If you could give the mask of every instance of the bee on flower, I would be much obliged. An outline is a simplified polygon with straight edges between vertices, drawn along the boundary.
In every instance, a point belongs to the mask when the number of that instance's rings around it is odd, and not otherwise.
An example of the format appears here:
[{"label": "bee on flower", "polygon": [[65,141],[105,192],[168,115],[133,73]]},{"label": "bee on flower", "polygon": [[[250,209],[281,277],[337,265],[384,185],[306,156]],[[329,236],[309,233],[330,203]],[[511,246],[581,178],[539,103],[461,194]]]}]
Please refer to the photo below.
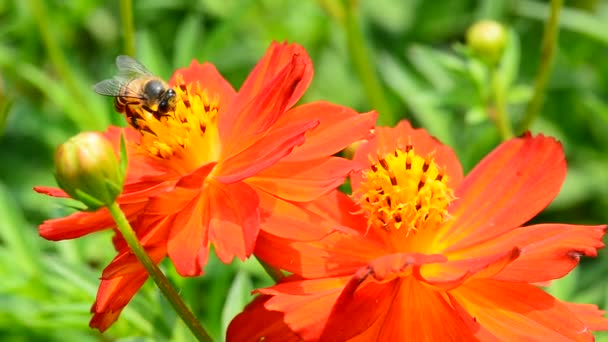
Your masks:
[{"label": "bee on flower", "polygon": [[[312,64],[305,50],[298,45],[273,43],[237,92],[211,64],[193,61],[188,68],[178,69],[167,84],[150,74],[142,65],[127,57],[118,57],[119,75],[96,86],[98,92],[116,97],[117,109],[125,114],[131,127],[123,129],[110,127],[105,134],[118,151],[121,132],[125,136],[128,159],[127,172],[123,190],[117,201],[152,260],[157,263],[168,257],[182,277],[202,275],[212,244],[219,259],[228,264],[234,257],[245,259],[253,253],[262,220],[275,214],[281,207],[315,200],[338,187],[354,169],[351,161],[333,155],[355,141],[369,137],[377,113],[360,114],[348,108],[321,101],[295,106],[312,80]],[[117,319],[121,311],[149,277],[119,234],[113,240],[118,255],[104,270],[96,301],[93,305],[90,326],[104,331]],[[50,240],[71,239],[115,226],[106,208],[93,212],[82,212],[44,222],[39,228],[40,236]],[[36,187],[38,192],[53,196],[66,197],[64,192],[54,188]]]}]

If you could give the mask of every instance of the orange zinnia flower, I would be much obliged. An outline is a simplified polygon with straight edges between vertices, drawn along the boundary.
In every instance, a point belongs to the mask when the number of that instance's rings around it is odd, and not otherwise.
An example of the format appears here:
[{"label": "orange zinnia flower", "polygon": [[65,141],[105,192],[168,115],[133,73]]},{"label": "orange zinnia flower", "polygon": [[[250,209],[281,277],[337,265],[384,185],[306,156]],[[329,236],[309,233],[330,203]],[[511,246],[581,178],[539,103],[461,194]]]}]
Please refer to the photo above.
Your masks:
[{"label": "orange zinnia flower", "polygon": [[560,302],[533,284],[562,277],[577,265],[581,256],[595,256],[606,227],[557,224],[521,226],[549,204],[558,193],[567,171],[562,146],[551,137],[528,135],[505,142],[489,155],[463,179],[460,165],[452,151],[421,130],[415,130],[405,121],[394,128],[377,128],[373,139],[360,145],[353,159],[367,166],[352,177],[354,202],[338,194],[330,194],[316,201],[315,205],[299,206],[301,220],[327,211],[327,228],[324,233],[314,224],[312,236],[299,236],[297,241],[284,239],[279,216],[273,217],[261,234],[256,254],[272,265],[295,273],[277,285],[257,291],[262,294],[231,323],[228,333],[229,341],[247,341],[262,337],[291,336],[293,340],[350,341],[543,340],[593,340],[591,330],[608,330],[608,322],[596,306]]},{"label": "orange zinnia flower", "polygon": [[[214,245],[216,253],[223,262],[230,262],[235,256],[243,260],[252,254],[260,226],[260,217],[271,215],[274,206],[283,201],[301,202],[313,200],[340,185],[352,170],[352,162],[332,155],[357,140],[367,137],[376,119],[376,113],[359,114],[349,109],[324,102],[309,103],[290,109],[301,97],[312,79],[312,65],[304,49],[299,46],[273,43],[237,93],[211,64],[199,64],[193,61],[189,68],[177,70],[170,82],[177,94],[176,112],[157,118],[145,111],[133,127],[124,130],[128,147],[129,164],[123,194],[117,199],[142,243],[154,261],[159,262],[167,255],[182,276],[200,275],[207,260],[210,244]],[[116,319],[123,308],[146,280],[147,275],[119,234],[113,239],[118,255],[103,272],[101,285],[94,305],[91,326],[103,331]],[[46,221],[39,228],[42,237],[52,240],[71,239],[115,225],[106,209],[92,213],[76,213],[68,217]],[[118,146],[120,129],[110,128],[105,135]],[[66,196],[63,192],[50,188],[38,187],[37,191],[54,196]]]}]

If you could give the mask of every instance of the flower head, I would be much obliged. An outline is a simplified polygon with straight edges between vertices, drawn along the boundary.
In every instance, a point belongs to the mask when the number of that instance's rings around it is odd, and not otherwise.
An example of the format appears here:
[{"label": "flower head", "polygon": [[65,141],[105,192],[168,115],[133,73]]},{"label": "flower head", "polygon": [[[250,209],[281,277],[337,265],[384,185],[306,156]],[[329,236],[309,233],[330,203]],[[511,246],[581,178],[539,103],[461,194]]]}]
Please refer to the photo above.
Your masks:
[{"label": "flower head", "polygon": [[[342,205],[331,205],[326,196],[316,201],[316,206],[326,211],[327,230],[315,232],[318,241],[305,237],[290,240],[270,235],[267,228],[259,237],[266,242],[256,247],[256,254],[272,265],[293,272],[293,276],[270,288],[258,290],[262,295],[231,323],[228,334],[230,340],[247,340],[245,336],[255,336],[260,326],[265,326],[264,336],[271,336],[288,328],[305,340],[340,341],[441,341],[456,337],[460,340],[592,340],[591,330],[608,330],[608,322],[596,307],[560,302],[533,284],[562,277],[578,264],[580,256],[595,256],[606,227],[557,224],[522,225],[548,205],[557,194],[565,176],[566,166],[561,145],[552,138],[527,135],[503,143],[463,178],[460,165],[452,151],[421,130],[415,130],[405,121],[394,128],[377,128],[373,139],[359,146],[354,159],[366,167],[352,177],[353,201],[336,193]],[[280,322],[261,322],[256,317],[272,317]],[[309,204],[300,211],[320,213]],[[308,215],[301,214],[303,227]],[[271,222],[274,227],[282,226],[280,222]]]},{"label": "flower head", "polygon": [[[182,276],[200,275],[207,260],[210,245],[214,245],[216,253],[223,262],[230,262],[235,256],[243,260],[252,254],[260,228],[260,218],[271,215],[282,202],[304,202],[314,200],[339,186],[353,169],[352,162],[332,155],[357,140],[368,136],[376,117],[375,113],[359,114],[349,109],[324,102],[315,102],[293,107],[310,83],[312,76],[312,66],[307,54],[301,46],[273,43],[239,90],[235,91],[211,64],[193,62],[188,68],[177,70],[169,83],[176,93],[175,111],[162,116],[154,115],[140,105],[129,107],[132,127],[125,129],[129,162],[124,190],[118,200],[144,247],[157,263],[168,256]],[[114,320],[147,278],[145,271],[130,252],[123,239],[118,236],[113,241],[119,254],[104,271],[96,302],[91,310],[95,313],[90,325],[104,331]],[[50,220],[40,225],[40,235],[51,240],[74,238],[113,226],[108,211],[103,210],[93,213],[77,213],[65,218]],[[38,192],[63,197],[63,192],[48,188],[37,188]],[[110,128],[105,134],[117,144],[118,129]]]}]

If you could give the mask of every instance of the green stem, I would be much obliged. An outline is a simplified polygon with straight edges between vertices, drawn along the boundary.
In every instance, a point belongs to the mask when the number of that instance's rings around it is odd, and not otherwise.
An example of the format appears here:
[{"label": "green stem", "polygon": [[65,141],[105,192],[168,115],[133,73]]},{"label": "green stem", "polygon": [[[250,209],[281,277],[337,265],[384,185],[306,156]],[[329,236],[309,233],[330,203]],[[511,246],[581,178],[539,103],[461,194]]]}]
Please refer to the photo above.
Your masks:
[{"label": "green stem", "polygon": [[[74,75],[72,74],[67,62],[56,40],[48,29],[49,27],[48,18],[46,15],[46,10],[43,4],[40,0],[30,0],[30,6],[33,12],[44,46],[53,65],[56,71],[64,81],[68,89],[72,96],[74,102],[84,109],[91,107],[82,99],[86,98]],[[72,118],[79,127],[84,130],[91,129],[97,129],[102,126],[101,122],[95,121],[95,115],[81,115],[80,117]]]},{"label": "green stem", "polygon": [[563,0],[551,0],[550,15],[544,30],[541,54],[541,59],[536,78],[533,96],[528,105],[524,116],[520,126],[520,133],[529,129],[531,125],[538,115],[541,109],[543,104],[546,86],[549,78],[557,40],[559,28],[559,16],[561,8],[563,4]]},{"label": "green stem", "polygon": [[514,136],[510,119],[507,109],[507,104],[504,83],[500,78],[500,73],[498,69],[493,70],[492,82],[492,86],[495,104],[495,123],[503,141],[506,141]]},{"label": "green stem", "polygon": [[133,12],[133,6],[131,0],[120,0],[120,11],[123,31],[124,47],[124,51],[127,55],[131,56],[135,56],[135,37],[134,33]]},{"label": "green stem", "polygon": [[117,227],[125,240],[133,252],[162,292],[162,293],[185,323],[191,331],[198,341],[213,341],[180,297],[168,280],[160,270],[154,261],[148,255],[140,243],[124,214],[117,203],[113,202],[108,208],[117,225]]},{"label": "green stem", "polygon": [[372,107],[376,109],[385,123],[389,123],[393,118],[393,114],[391,109],[385,96],[385,91],[382,86],[372,60],[371,53],[366,45],[366,40],[363,35],[360,23],[358,9],[356,0],[344,0],[345,8],[344,24],[347,36],[347,42],[349,54],[358,75],[363,84],[365,90],[369,101]]}]

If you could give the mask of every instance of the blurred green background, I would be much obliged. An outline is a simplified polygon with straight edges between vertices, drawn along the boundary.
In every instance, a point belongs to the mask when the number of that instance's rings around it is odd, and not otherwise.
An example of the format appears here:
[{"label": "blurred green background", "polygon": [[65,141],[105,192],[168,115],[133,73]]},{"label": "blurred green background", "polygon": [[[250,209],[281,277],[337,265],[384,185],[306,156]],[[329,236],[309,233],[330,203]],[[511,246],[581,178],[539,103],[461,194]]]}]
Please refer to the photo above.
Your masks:
[{"label": "blurred green background", "polygon": [[[533,93],[534,80],[540,61],[543,29],[550,12],[549,2],[525,0],[460,1],[384,0],[337,1],[263,0],[142,0],[132,2],[136,58],[166,80],[176,68],[187,66],[192,59],[212,62],[237,89],[272,40],[296,42],[306,47],[314,63],[315,77],[302,102],[323,99],[365,111],[378,108],[381,124],[393,124],[405,117],[454,148],[467,171],[502,140],[493,119],[498,107],[497,94],[502,96],[505,111],[516,128]],[[33,185],[54,185],[52,158],[56,145],[82,130],[103,130],[110,124],[124,124],[122,118],[113,112],[112,101],[91,91],[92,84],[115,75],[114,57],[129,51],[121,14],[121,1],[0,0],[0,339],[4,341],[47,340],[66,341],[155,340],[190,341],[190,334],[149,282],[124,311],[118,322],[103,335],[88,328],[89,310],[97,289],[100,271],[114,256],[108,231],[72,241],[50,243],[38,237],[37,226],[45,219],[68,214],[64,203],[32,192]],[[568,177],[557,200],[534,221],[591,224],[608,223],[608,2],[595,0],[566,0],[561,14],[559,38],[543,107],[530,130],[558,137],[563,142],[569,165]],[[164,267],[211,334],[220,342],[229,320],[249,301],[249,290],[271,283],[254,260],[226,266],[212,258],[204,277],[184,280],[178,277],[169,263]],[[586,260],[567,277],[556,282],[548,289],[561,299],[608,307],[608,286],[603,281],[608,269],[608,250],[595,259]],[[467,28],[478,19],[495,18],[506,26],[510,36],[500,64],[495,70],[471,56],[464,39]],[[608,341],[608,335],[598,334],[600,340]]]}]

